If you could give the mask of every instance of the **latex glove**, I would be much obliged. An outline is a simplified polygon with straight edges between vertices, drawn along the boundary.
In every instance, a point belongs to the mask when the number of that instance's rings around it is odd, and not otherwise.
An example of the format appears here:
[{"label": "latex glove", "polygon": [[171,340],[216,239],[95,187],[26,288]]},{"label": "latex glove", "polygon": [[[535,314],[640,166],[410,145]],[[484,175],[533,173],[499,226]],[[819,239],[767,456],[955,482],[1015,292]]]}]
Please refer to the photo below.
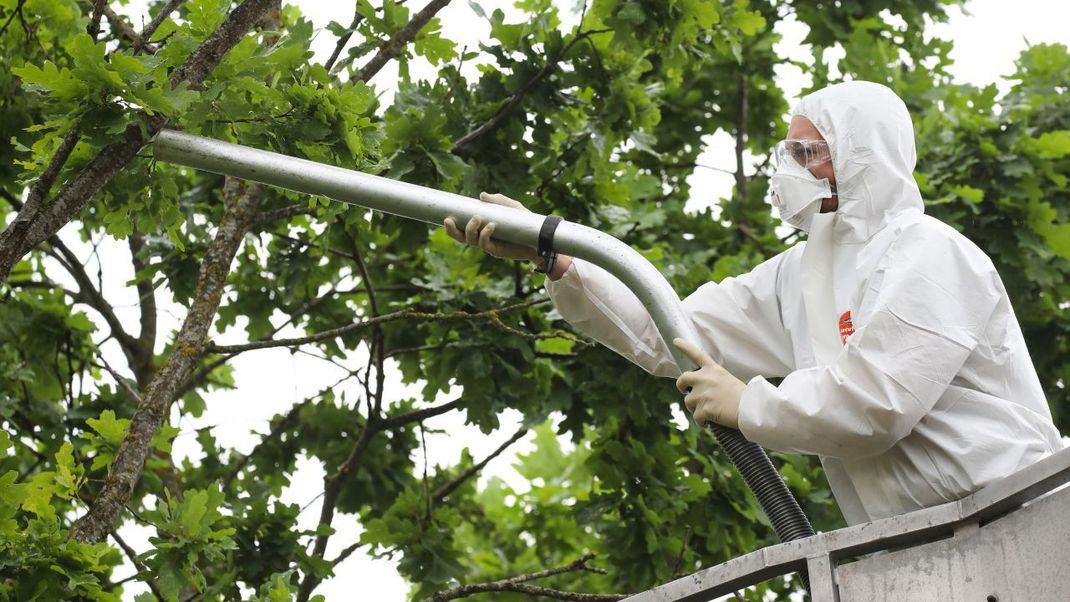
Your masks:
[{"label": "latex glove", "polygon": [[[477,246],[487,253],[498,258],[534,261],[539,261],[536,250],[532,247],[496,240],[492,238],[496,226],[494,222],[484,223],[482,216],[476,215],[471,218],[462,232],[452,218],[446,218],[443,224],[449,236],[460,242],[473,246]],[[502,194],[481,192],[479,197],[481,201],[513,208],[527,210],[522,204]]]},{"label": "latex glove", "polygon": [[685,405],[692,413],[697,423],[702,424],[710,421],[733,428],[738,428],[739,406],[746,384],[732,375],[717,363],[697,345],[681,338],[676,338],[672,343],[700,368],[682,374],[677,381],[677,387],[681,394],[685,394]]}]

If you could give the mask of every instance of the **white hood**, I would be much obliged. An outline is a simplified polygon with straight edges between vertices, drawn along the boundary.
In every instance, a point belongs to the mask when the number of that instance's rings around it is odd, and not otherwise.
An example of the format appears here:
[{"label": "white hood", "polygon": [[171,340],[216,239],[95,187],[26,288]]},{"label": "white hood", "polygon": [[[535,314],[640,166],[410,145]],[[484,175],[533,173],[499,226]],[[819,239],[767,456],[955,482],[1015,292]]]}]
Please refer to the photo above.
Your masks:
[{"label": "white hood", "polygon": [[871,82],[855,81],[834,85],[805,96],[792,112],[808,118],[827,141],[832,157],[839,201],[839,220],[845,227],[837,228],[836,242],[861,242],[867,240],[879,231],[895,216],[908,209],[923,211],[923,202],[912,172],[917,162],[913,128],[909,113],[903,101],[887,87]]}]

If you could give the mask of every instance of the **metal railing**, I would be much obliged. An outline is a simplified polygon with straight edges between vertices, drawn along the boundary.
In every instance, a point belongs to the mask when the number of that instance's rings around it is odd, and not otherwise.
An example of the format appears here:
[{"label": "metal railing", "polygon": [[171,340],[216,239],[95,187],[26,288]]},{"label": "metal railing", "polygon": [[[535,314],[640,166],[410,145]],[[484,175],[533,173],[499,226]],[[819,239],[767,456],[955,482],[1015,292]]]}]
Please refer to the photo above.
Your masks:
[{"label": "metal railing", "polygon": [[695,602],[711,600],[779,576],[803,570],[808,571],[813,602],[894,601],[921,600],[991,602],[1027,601],[1034,602],[1070,600],[1070,487],[1062,487],[1070,481],[1070,449],[1065,449],[957,501],[764,548],[630,597],[629,602]]}]

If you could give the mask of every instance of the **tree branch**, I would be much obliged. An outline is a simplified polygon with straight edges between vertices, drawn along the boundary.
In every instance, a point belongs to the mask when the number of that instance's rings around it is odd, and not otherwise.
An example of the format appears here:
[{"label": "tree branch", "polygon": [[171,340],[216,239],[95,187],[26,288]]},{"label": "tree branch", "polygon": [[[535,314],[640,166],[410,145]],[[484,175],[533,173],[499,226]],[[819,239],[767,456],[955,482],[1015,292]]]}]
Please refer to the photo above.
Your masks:
[{"label": "tree branch", "polygon": [[[146,575],[144,582],[149,588],[158,600],[165,600],[155,581],[147,576],[149,572],[139,558],[136,551],[123,540],[117,532],[112,532],[111,536],[124,552],[139,574],[144,572]],[[135,574],[135,577],[139,575]]]},{"label": "tree branch", "polygon": [[344,549],[334,559],[330,561],[332,566],[336,566],[350,556],[351,554],[364,545],[359,540]]},{"label": "tree branch", "polygon": [[[365,425],[349,456],[336,473],[325,478],[325,487],[319,524],[330,526],[334,514],[338,496],[341,490],[342,480],[355,466],[375,435],[383,430],[380,414],[384,392],[384,337],[380,326],[377,322],[373,327],[373,338],[369,355],[369,363],[374,358],[377,370],[374,403],[368,398],[369,411]],[[356,239],[346,233],[344,222],[339,221],[343,232],[349,239],[354,260],[357,264],[363,286],[367,293],[372,316],[371,320],[377,320],[380,316],[374,287]],[[313,573],[308,573],[301,583],[297,602],[306,602],[320,581]],[[323,560],[330,533],[317,535],[311,555]]]},{"label": "tree branch", "polygon": [[[333,518],[342,483],[355,467],[375,435],[386,430],[421,420],[447,412],[459,406],[462,400],[458,399],[435,407],[416,411],[383,420],[378,418],[376,414],[371,414],[346,460],[335,473],[326,475],[324,480],[325,486],[322,503],[319,524],[330,526]],[[301,602],[307,602],[313,591],[321,580],[312,573],[308,573],[302,582],[297,600]],[[311,555],[323,558],[329,535],[318,535]],[[338,564],[359,547],[359,543],[350,546],[339,555],[331,564]]]},{"label": "tree branch", "polygon": [[119,343],[131,368],[144,361],[141,347],[137,339],[127,333],[111,305],[93,283],[80,260],[62,241],[56,234],[49,238],[49,245],[56,253],[55,257],[80,287],[74,300],[84,302],[98,312],[104,319],[115,338]]},{"label": "tree branch", "polygon": [[375,288],[372,283],[368,269],[360,250],[359,244],[355,238],[345,231],[345,224],[343,219],[339,216],[337,219],[337,223],[349,240],[351,248],[351,253],[354,260],[357,265],[362,281],[362,285],[368,296],[372,317],[376,317],[380,315]]},{"label": "tree branch", "polygon": [[571,141],[559,155],[557,159],[558,166],[547,177],[543,178],[535,189],[536,196],[540,196],[545,188],[552,182],[555,182],[564,170],[575,163],[575,159],[569,159],[569,155],[580,145],[586,143],[591,137],[591,133],[586,133]]},{"label": "tree branch", "polygon": [[[196,370],[180,388],[176,398],[180,398],[193,388],[202,384],[211,372],[231,359],[237,352],[233,352],[214,359]],[[264,341],[271,341],[270,337],[277,333],[284,327],[293,322],[294,316],[302,314],[318,304],[335,295],[366,294],[366,290],[362,287],[345,290],[329,292],[306,303],[292,313],[291,318],[278,327],[274,328],[271,334],[257,342]],[[419,292],[422,288],[412,285],[389,285],[376,288],[377,292]]]},{"label": "tree branch", "polygon": [[[154,353],[157,335],[157,309],[154,286],[151,280],[142,279],[137,282],[136,287],[138,294],[140,317],[140,330],[137,342],[140,353],[137,362],[130,364],[140,387],[145,388],[152,377]],[[127,238],[135,274],[140,274],[147,266],[140,256],[144,246],[144,236],[139,232],[135,231]]]},{"label": "tree branch", "polygon": [[737,172],[735,171],[718,167],[704,164],[694,163],[693,165],[687,166],[681,165],[672,167],[686,167],[699,168],[706,169],[723,173],[734,176]]},{"label": "tree branch", "polygon": [[205,352],[223,354],[238,353],[251,350],[285,346],[292,347],[334,338],[355,331],[397,320],[428,321],[471,320],[495,320],[499,315],[545,303],[549,299],[538,299],[480,312],[466,312],[460,311],[435,313],[419,312],[406,309],[373,317],[362,321],[306,336],[287,339],[274,339],[234,345],[224,345],[208,344],[205,348]]},{"label": "tree branch", "polygon": [[245,189],[239,180],[227,178],[224,187],[224,213],[201,267],[192,305],[175,341],[172,353],[147,388],[141,404],[132,418],[126,434],[117,451],[106,482],[86,515],[79,518],[71,528],[71,538],[83,543],[99,543],[112,531],[122,509],[129,500],[141,475],[145,460],[151,449],[150,440],[168,417],[170,407],[178,388],[193,369],[202,352],[204,341],[220,302],[230,267],[257,210],[262,196],[262,188],[256,183]]},{"label": "tree branch", "polygon": [[452,344],[449,342],[442,342],[440,343],[400,348],[395,348],[390,350],[386,355],[386,359],[409,353],[436,350],[441,350],[447,348],[453,347],[470,346],[457,343]]},{"label": "tree branch", "polygon": [[129,23],[119,15],[109,6],[105,4],[102,11],[107,18],[113,31],[117,33],[129,43],[132,48],[137,49],[141,44],[141,38]]},{"label": "tree branch", "polygon": [[[372,347],[369,354],[369,362],[373,359],[376,369],[376,384],[374,394],[374,407],[373,412],[377,419],[380,413],[384,396],[385,376],[385,340],[381,326],[377,325],[373,327]],[[367,293],[371,312],[373,317],[380,315],[375,288],[355,237],[350,237],[352,251],[359,269],[364,287]]]},{"label": "tree branch", "polygon": [[167,17],[179,7],[185,0],[170,0],[143,29],[140,35],[140,45],[148,44],[152,36]]},{"label": "tree branch", "polygon": [[[0,235],[0,249],[22,242],[18,235],[24,232],[40,214],[43,209],[43,202],[59,174],[79,140],[80,128],[80,121],[76,121],[64,136],[48,164],[30,188],[25,204],[14,203],[18,209],[18,213],[13,221]],[[4,273],[0,275],[0,281],[5,280],[8,274]]]},{"label": "tree branch", "polygon": [[139,392],[132,387],[118,372],[111,367],[98,350],[98,359],[101,361],[98,367],[102,368],[110,374],[116,382],[119,387],[130,396],[132,400],[136,402],[139,406],[144,402]]},{"label": "tree branch", "polygon": [[601,29],[597,30],[590,30],[579,33],[552,59],[547,61],[539,71],[504,101],[494,114],[486,122],[457,140],[453,144],[452,151],[455,151],[494,130],[502,120],[540,81],[551,73],[574,46],[579,42],[595,34],[611,31],[610,29]]},{"label": "tree branch", "polygon": [[671,579],[676,579],[687,575],[686,574],[681,572],[691,536],[691,527],[689,524],[685,530],[683,540],[681,543],[681,548],[673,567]]},{"label": "tree branch", "polygon": [[[158,113],[152,116],[139,111],[137,120],[128,127],[117,141],[101,149],[91,161],[63,187],[45,207],[40,206],[40,201],[27,204],[16,218],[0,235],[0,282],[6,280],[15,264],[30,250],[54,234],[82,211],[92,197],[135,157],[140,150],[167,122],[167,118]],[[278,0],[244,0],[204,42],[194,50],[186,62],[172,73],[170,81],[173,88],[185,82],[192,88],[199,88],[208,74],[217,66],[227,52],[258,22]],[[61,155],[57,152],[53,164]]]},{"label": "tree branch", "polygon": [[48,194],[59,173],[79,140],[81,122],[75,122],[65,135],[49,163],[31,188],[26,204],[33,211],[37,211],[41,202]]},{"label": "tree branch", "polygon": [[465,585],[434,594],[428,602],[442,602],[486,592],[513,592],[577,602],[604,602],[620,600],[629,596],[625,594],[594,594],[567,592],[538,586],[528,585],[524,582],[564,573],[578,571],[589,571],[605,574],[604,570],[589,566],[585,564],[595,556],[589,552],[570,564],[488,583]]},{"label": "tree branch", "polygon": [[100,30],[101,15],[106,6],[106,0],[95,0],[87,30],[88,35],[95,40]]},{"label": "tree branch", "polygon": [[444,484],[435,490],[430,497],[434,503],[439,504],[466,481],[483,469],[488,463],[526,435],[529,430],[525,427],[521,427],[513,436],[480,462],[470,467],[456,478]]},{"label": "tree branch", "polygon": [[201,366],[187,377],[184,383],[178,389],[176,393],[176,399],[181,398],[191,390],[203,384],[213,371],[224,364],[231,359],[236,354],[227,354],[216,358]]},{"label": "tree branch", "polygon": [[[170,454],[158,449],[154,448],[151,453],[164,462],[164,465],[157,468],[156,473],[175,499],[181,499],[182,493],[173,459]],[[118,385],[139,407],[144,403],[141,395],[114,369],[109,364],[98,350],[97,356],[100,362],[97,366],[104,369],[111,375]],[[139,383],[140,387],[145,388],[147,384],[143,385]]]},{"label": "tree branch", "polygon": [[446,413],[461,406],[464,398],[459,398],[455,400],[435,406],[414,411],[384,419],[381,423],[381,430],[393,430],[412,423],[417,422]]},{"label": "tree branch", "polygon": [[552,339],[559,338],[565,339],[582,348],[589,348],[594,346],[594,344],[584,340],[577,338],[572,334],[562,330],[558,330],[547,332],[531,332],[518,329],[508,325],[501,320],[500,317],[496,316],[490,319],[491,325],[500,330],[509,334],[533,341]]},{"label": "tree branch", "polygon": [[[271,232],[272,236],[303,245],[306,248],[316,248],[320,249],[326,253],[354,261],[357,259],[351,254],[325,245],[319,244],[313,241],[305,240],[279,232]],[[314,238],[318,239],[323,235],[318,235]]]},{"label": "tree branch", "polygon": [[[374,435],[381,431],[374,415],[370,415],[358,439],[354,444],[347,458],[335,473],[328,473],[324,478],[324,490],[319,521],[317,525],[331,525],[344,478],[348,476],[369,446]],[[316,586],[320,583],[320,579],[312,572],[308,572],[301,583],[296,602],[307,602]],[[317,535],[311,555],[323,559],[329,535]]]},{"label": "tree branch", "polygon": [[173,87],[177,87],[181,82],[189,82],[190,88],[199,88],[208,75],[221,61],[231,48],[235,45],[272,10],[277,8],[278,0],[243,0],[230,14],[224,22],[192,53],[187,61],[173,72],[170,79]]},{"label": "tree branch", "polygon": [[[528,429],[523,429],[477,465],[471,468],[460,477],[439,488],[428,497],[432,503],[439,503],[463,482],[484,467],[491,460],[499,455],[508,447],[524,436]],[[386,430],[441,414],[458,407],[463,400],[460,399],[432,408],[417,411],[387,419],[382,422],[382,430]],[[344,549],[329,563],[333,566],[337,566],[363,545],[359,540]],[[593,572],[606,573],[603,569],[591,567],[583,567]],[[538,578],[545,575],[534,574],[531,579]],[[586,555],[583,560],[590,559],[594,555]],[[561,568],[557,572],[565,572]]]},{"label": "tree branch", "polygon": [[341,52],[348,43],[356,29],[364,18],[359,12],[355,12],[353,19],[345,34],[340,37],[330,57],[324,65],[324,67],[330,74]]},{"label": "tree branch", "polygon": [[743,155],[746,143],[746,129],[748,121],[748,77],[745,72],[741,72],[737,82],[737,118],[735,136],[735,155],[736,163],[735,178],[738,198],[742,203],[746,198],[747,179],[744,170],[744,162]]},{"label": "tree branch", "polygon": [[31,288],[47,289],[60,291],[71,298],[72,301],[76,301],[78,297],[77,292],[65,288],[49,280],[36,281],[30,280],[9,281],[4,284],[14,288],[22,288],[26,289]]},{"label": "tree branch", "polygon": [[429,21],[444,7],[449,4],[450,0],[432,0],[427,6],[412,17],[410,21],[385,44],[381,47],[377,53],[360,71],[357,78],[361,81],[366,82],[376,75],[388,62],[394,58],[410,43],[414,40],[421,29]]},{"label": "tree branch", "polygon": [[282,208],[264,212],[258,215],[254,222],[254,227],[260,227],[284,219],[288,219],[297,215],[315,215],[318,211],[314,208],[309,208],[307,203],[298,203]]},{"label": "tree branch", "polygon": [[144,28],[140,34],[136,33],[131,25],[127,23],[124,19],[108,6],[104,7],[104,12],[112,26],[113,30],[118,31],[130,44],[133,54],[137,54],[144,50],[155,51],[150,42],[152,36],[162,23],[184,0],[170,0]]},{"label": "tree branch", "polygon": [[2,27],[0,27],[0,37],[5,33],[16,16],[20,15],[24,4],[25,4],[26,0],[18,0],[17,4],[15,8],[10,15]]}]

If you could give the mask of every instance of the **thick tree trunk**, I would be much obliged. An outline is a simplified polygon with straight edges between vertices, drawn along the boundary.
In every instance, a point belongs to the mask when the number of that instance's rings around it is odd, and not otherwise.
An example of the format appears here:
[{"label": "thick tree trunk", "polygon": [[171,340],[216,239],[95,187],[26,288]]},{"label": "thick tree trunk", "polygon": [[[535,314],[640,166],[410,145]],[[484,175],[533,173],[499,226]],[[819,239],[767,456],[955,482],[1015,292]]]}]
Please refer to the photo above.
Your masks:
[{"label": "thick tree trunk", "polygon": [[197,366],[209,328],[216,314],[232,262],[259,207],[262,191],[259,185],[246,186],[239,180],[228,177],[224,188],[225,210],[214,239],[202,264],[193,302],[176,340],[172,353],[164,365],[155,375],[144,395],[142,403],[134,415],[127,433],[117,452],[104,486],[87,513],[76,522],[71,530],[71,538],[84,543],[96,543],[104,540],[114,527],[140,478],[146,457],[152,451],[150,440],[168,417],[171,404],[180,386]]}]

